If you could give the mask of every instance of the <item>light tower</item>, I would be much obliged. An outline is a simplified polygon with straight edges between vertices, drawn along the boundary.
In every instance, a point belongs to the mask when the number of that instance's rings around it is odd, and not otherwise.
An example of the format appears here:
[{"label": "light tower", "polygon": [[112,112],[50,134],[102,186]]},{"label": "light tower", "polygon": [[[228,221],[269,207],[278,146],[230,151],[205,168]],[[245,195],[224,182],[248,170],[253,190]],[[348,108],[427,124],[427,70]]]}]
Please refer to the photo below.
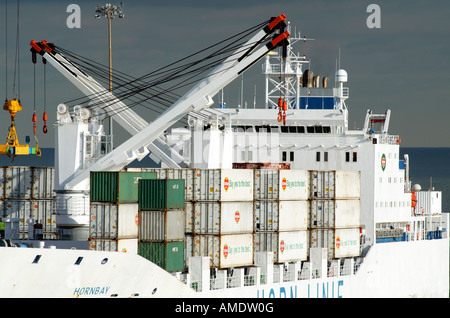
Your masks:
[{"label": "light tower", "polygon": [[[111,20],[115,18],[115,17],[124,18],[124,14],[122,10],[123,4],[121,1],[118,6],[107,3],[104,6],[100,7],[99,4],[96,5],[95,18],[98,19],[104,15],[108,20],[108,32],[109,54],[109,91],[112,92],[112,64],[111,41]],[[110,130],[109,132],[111,140],[111,149],[113,148],[112,139],[112,118],[110,115],[109,124]]]}]

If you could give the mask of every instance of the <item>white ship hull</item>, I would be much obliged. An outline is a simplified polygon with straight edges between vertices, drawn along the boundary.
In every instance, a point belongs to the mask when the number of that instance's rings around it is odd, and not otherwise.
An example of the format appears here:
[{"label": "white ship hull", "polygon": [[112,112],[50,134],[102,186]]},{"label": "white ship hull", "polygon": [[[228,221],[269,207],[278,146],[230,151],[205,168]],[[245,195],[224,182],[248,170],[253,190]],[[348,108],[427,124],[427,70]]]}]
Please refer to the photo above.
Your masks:
[{"label": "white ship hull", "polygon": [[[74,298],[83,297],[145,297],[186,298],[196,297],[235,298],[333,298],[390,297],[449,297],[449,239],[445,239],[375,244],[371,249],[355,274],[341,276],[335,272],[333,277],[300,280],[296,281],[229,288],[199,292],[195,291],[172,275],[140,256],[127,253],[69,250],[25,248],[0,248],[0,293],[0,297],[53,297],[57,298],[62,297]],[[33,264],[36,255],[41,255],[38,264]],[[79,265],[74,265],[79,257],[83,257]],[[105,264],[101,264],[105,258],[109,259]]]}]

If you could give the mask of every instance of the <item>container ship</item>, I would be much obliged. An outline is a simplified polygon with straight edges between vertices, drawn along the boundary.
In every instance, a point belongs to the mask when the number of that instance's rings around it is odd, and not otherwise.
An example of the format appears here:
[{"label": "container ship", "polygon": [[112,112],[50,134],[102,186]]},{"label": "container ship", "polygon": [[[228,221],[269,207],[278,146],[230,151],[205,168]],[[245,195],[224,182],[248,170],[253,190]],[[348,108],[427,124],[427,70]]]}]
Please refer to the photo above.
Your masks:
[{"label": "container ship", "polygon": [[[88,102],[71,107],[66,104],[58,104],[55,128],[55,167],[3,167],[0,171],[3,238],[0,242],[0,297],[70,297],[267,298],[429,297],[449,297],[449,259],[448,214],[442,212],[442,191],[424,190],[411,182],[409,157],[400,155],[400,136],[388,134],[391,110],[379,115],[368,109],[362,129],[352,130],[348,128],[348,73],[343,69],[336,70],[334,87],[329,87],[328,78],[313,74],[308,61],[292,47],[307,40],[293,31],[283,14],[258,26],[245,42],[223,58],[187,92],[151,123],[145,121],[118,97],[119,93],[105,89],[63,50],[52,43],[31,41],[32,54],[40,55],[88,97]],[[213,97],[219,97],[222,89],[259,61],[265,81],[265,101],[260,107],[227,107],[223,102],[214,105]],[[113,150],[110,134],[102,126],[109,115],[132,136]],[[126,168],[129,163],[148,157],[160,164],[160,168]],[[188,121],[186,127],[171,127],[183,117]]]}]

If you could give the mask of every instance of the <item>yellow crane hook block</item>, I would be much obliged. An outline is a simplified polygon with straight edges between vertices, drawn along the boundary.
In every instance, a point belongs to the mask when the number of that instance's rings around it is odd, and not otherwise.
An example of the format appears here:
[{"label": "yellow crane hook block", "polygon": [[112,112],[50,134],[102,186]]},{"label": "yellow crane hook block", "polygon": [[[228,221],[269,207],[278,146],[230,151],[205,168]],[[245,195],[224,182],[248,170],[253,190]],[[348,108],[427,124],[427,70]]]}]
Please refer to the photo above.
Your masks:
[{"label": "yellow crane hook block", "polygon": [[9,129],[9,133],[5,145],[0,145],[0,155],[16,156],[17,155],[34,155],[41,156],[41,151],[38,146],[37,138],[36,139],[36,147],[30,147],[28,144],[24,145],[19,144],[18,138],[15,126],[15,117],[16,113],[22,110],[22,106],[16,98],[12,100],[7,100],[3,106],[3,109],[9,112],[11,117],[11,125]]}]

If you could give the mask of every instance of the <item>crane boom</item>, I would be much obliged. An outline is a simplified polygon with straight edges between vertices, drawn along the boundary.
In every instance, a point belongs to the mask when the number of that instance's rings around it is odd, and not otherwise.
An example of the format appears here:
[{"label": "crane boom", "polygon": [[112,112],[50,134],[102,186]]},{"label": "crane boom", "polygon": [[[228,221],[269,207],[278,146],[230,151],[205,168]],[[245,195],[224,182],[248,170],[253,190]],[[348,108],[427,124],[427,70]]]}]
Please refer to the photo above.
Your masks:
[{"label": "crane boom", "polygon": [[[289,32],[284,32],[286,16],[284,14],[271,19],[269,23],[246,43],[235,52],[244,52],[239,54],[240,58],[228,59],[211,71],[209,75],[197,84],[170,107],[153,122],[149,124],[145,124],[139,121],[139,126],[134,126],[137,130],[133,136],[115,149],[98,160],[87,169],[75,172],[65,185],[66,190],[72,189],[78,184],[89,178],[91,171],[118,171],[135,159],[140,158],[148,152],[147,148],[160,134],[179,120],[190,111],[200,111],[214,104],[212,98],[223,88],[272,50],[281,45],[286,45],[289,37]],[[92,95],[91,83],[80,81],[76,85],[88,91]],[[66,65],[62,62],[53,65],[60,71],[64,68],[70,69],[71,65]],[[266,40],[275,30],[281,31],[272,38]],[[101,96],[95,96],[100,99],[108,94],[103,91]],[[121,110],[126,107],[122,102]],[[98,88],[93,90],[98,94]],[[71,80],[75,85],[76,81]],[[133,118],[138,121],[137,117]]]}]

